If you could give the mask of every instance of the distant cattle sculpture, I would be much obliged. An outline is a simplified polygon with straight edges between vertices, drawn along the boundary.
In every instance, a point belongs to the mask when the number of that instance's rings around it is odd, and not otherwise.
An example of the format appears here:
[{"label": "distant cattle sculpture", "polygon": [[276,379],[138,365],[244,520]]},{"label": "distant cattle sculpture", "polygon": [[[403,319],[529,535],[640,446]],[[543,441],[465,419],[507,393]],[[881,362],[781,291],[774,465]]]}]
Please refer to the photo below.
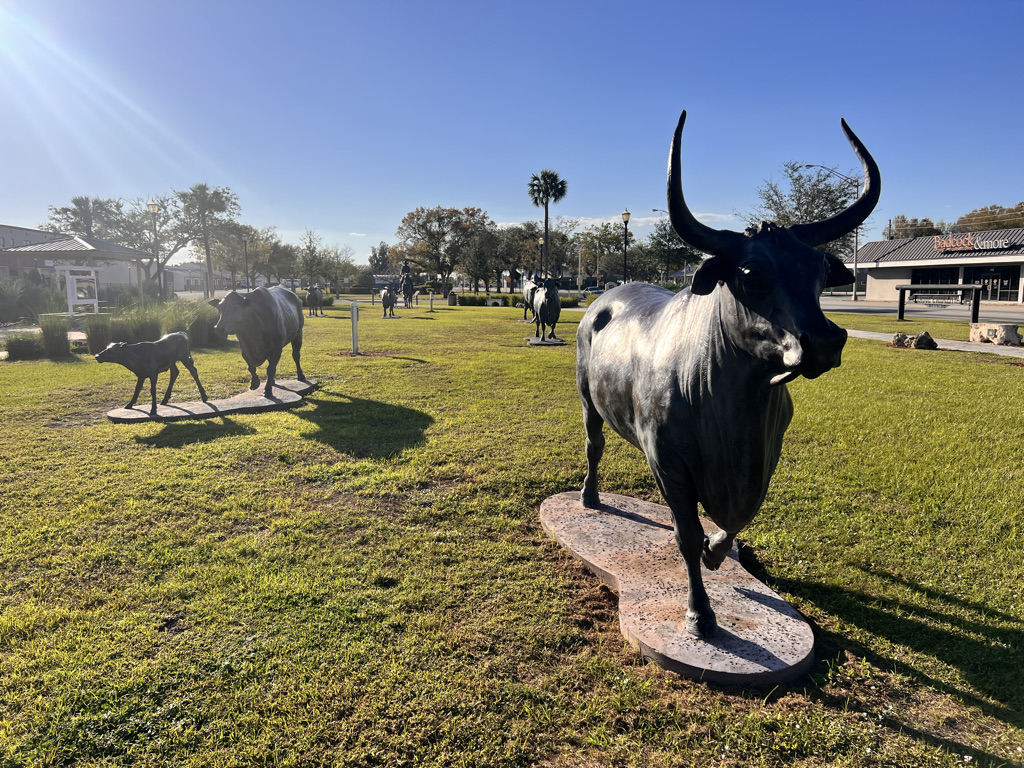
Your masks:
[{"label": "distant cattle sculpture", "polygon": [[533,303],[534,296],[542,281],[538,276],[534,275],[524,281],[523,285],[524,305],[524,315],[523,317],[524,323],[527,319],[527,310],[529,309],[532,314],[534,312]]},{"label": "distant cattle sculpture", "polygon": [[284,346],[290,343],[299,381],[306,381],[300,362],[304,318],[301,299],[293,292],[281,286],[275,286],[269,289],[261,287],[247,294],[231,291],[221,300],[210,300],[210,304],[219,310],[220,315],[214,331],[236,335],[251,377],[250,390],[259,388],[259,379],[256,368],[267,361],[267,377],[263,395],[271,399],[278,365]]},{"label": "distant cattle sculpture", "polygon": [[311,317],[319,315],[321,316],[325,315],[322,309],[323,299],[323,290],[318,284],[310,287],[307,291],[305,300],[308,308],[308,312]]},{"label": "distant cattle sculpture", "polygon": [[157,415],[156,386],[158,374],[170,370],[170,380],[161,404],[165,405],[169,402],[174,384],[178,376],[177,363],[182,363],[191,374],[197,385],[202,401],[207,402],[207,395],[199,379],[190,351],[188,338],[185,332],[176,332],[164,336],[157,341],[128,344],[123,342],[113,343],[94,356],[99,363],[117,363],[125,367],[137,376],[136,388],[131,399],[125,407],[131,409],[137,401],[145,380],[149,378],[151,393],[151,415]]},{"label": "distant cattle sculpture", "polygon": [[394,308],[397,302],[397,295],[391,286],[385,286],[381,289],[380,296],[384,313],[382,318],[394,317]]},{"label": "distant cattle sculpture", "polygon": [[[766,222],[743,233],[715,230],[699,223],[686,206],[680,181],[680,143],[686,112],[681,113],[671,147],[668,180],[668,204],[672,225],[685,242],[710,255],[695,272],[691,288],[676,294],[649,284],[629,283],[604,294],[589,307],[578,331],[577,381],[586,431],[587,473],[580,498],[585,507],[598,508],[597,469],[605,445],[604,422],[644,453],[659,488],[671,510],[676,539],[687,569],[689,590],[685,630],[701,638],[714,634],[717,624],[699,568],[717,569],[731,549],[735,535],[750,522],[764,500],[793,411],[786,383],[801,375],[812,379],[839,365],[847,333],[826,318],[819,307],[822,288],[850,284],[854,276],[838,258],[814,249],[852,231],[868,217],[880,197],[880,173],[869,153],[843,120],[842,127],[862,164],[866,179],[862,195],[844,211],[818,222],[782,227]],[[697,511],[698,502],[722,531],[705,538]]]},{"label": "distant cattle sculpture", "polygon": [[414,285],[410,273],[406,273],[402,275],[400,287],[404,302],[404,307],[408,309],[412,308],[412,304],[414,293]]},{"label": "distant cattle sculpture", "polygon": [[557,280],[548,277],[534,290],[532,298],[532,306],[537,338],[543,340],[545,336],[545,326],[550,327],[549,339],[556,339],[555,332],[555,325],[559,319],[561,306]]}]

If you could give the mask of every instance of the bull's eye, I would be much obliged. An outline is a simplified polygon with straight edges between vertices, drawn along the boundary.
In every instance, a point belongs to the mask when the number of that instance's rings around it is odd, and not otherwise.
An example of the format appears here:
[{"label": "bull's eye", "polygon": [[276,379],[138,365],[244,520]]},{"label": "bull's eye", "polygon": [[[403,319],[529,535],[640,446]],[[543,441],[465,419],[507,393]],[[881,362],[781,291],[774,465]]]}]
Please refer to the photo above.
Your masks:
[{"label": "bull's eye", "polygon": [[748,268],[741,268],[742,277],[741,280],[744,293],[751,298],[759,298],[765,295],[768,291],[767,281],[765,280],[764,276]]}]

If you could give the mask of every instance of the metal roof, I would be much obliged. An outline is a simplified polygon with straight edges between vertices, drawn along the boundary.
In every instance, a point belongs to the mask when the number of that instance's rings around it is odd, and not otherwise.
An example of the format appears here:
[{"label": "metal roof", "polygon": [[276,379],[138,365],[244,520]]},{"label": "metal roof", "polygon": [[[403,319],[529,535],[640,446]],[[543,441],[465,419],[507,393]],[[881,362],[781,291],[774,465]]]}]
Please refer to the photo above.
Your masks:
[{"label": "metal roof", "polygon": [[92,257],[111,260],[134,260],[140,258],[151,258],[153,253],[123,246],[112,242],[84,236],[69,236],[67,237],[4,249],[4,253],[16,253],[55,258],[73,258]]},{"label": "metal roof", "polygon": [[[868,242],[858,250],[857,257],[858,267],[865,267],[870,265],[887,266],[910,263],[925,265],[950,265],[964,263],[996,263],[1002,261],[1024,261],[1024,228],[965,233],[939,236],[943,239],[951,238],[972,238],[968,247],[936,249],[936,237],[932,236]],[[1007,241],[1006,247],[977,247],[993,241]],[[846,258],[845,263],[853,264],[853,256]]]}]

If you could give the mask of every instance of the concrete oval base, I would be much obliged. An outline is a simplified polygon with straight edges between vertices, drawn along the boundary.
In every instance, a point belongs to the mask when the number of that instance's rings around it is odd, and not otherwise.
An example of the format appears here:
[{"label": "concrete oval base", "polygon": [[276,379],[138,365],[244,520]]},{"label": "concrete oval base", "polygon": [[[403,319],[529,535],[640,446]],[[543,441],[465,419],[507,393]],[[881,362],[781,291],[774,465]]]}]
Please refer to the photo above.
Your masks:
[{"label": "concrete oval base", "polygon": [[157,406],[156,416],[150,414],[151,401],[145,399],[148,390],[145,386],[139,401],[133,408],[119,408],[107,412],[107,418],[116,423],[133,423],[149,421],[175,421],[191,419],[205,419],[233,413],[250,413],[290,408],[301,403],[305,395],[317,388],[317,381],[277,380],[273,388],[274,399],[263,397],[263,383],[256,389],[225,399],[176,403]]},{"label": "concrete oval base", "polygon": [[[720,627],[712,638],[700,639],[685,632],[687,589],[686,569],[675,541],[670,510],[665,506],[611,494],[602,494],[600,509],[583,508],[577,491],[551,496],[542,503],[540,514],[543,528],[619,595],[620,629],[626,638],[644,657],[686,677],[727,684],[768,685],[791,680],[805,673],[813,662],[813,632],[797,611],[740,565],[735,547],[717,571],[703,570],[703,578]],[[706,533],[718,530],[711,522],[701,518]]]},{"label": "concrete oval base", "polygon": [[565,341],[557,338],[553,339],[545,338],[540,338],[536,336],[531,337],[525,337],[524,339],[529,346],[561,346],[565,345]]}]

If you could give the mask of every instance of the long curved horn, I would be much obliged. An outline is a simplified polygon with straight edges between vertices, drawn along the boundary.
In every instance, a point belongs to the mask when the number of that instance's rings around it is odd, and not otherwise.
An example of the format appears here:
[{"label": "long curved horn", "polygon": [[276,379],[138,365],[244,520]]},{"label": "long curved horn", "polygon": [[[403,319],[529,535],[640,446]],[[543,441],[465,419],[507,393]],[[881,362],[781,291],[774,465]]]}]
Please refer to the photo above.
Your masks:
[{"label": "long curved horn", "polygon": [[686,242],[698,250],[714,255],[723,255],[733,251],[742,240],[743,235],[729,230],[716,230],[700,223],[688,209],[682,192],[680,152],[681,136],[687,113],[683,110],[676,127],[670,151],[667,185],[668,206],[672,225],[679,236]]},{"label": "long curved horn", "polygon": [[801,241],[813,247],[835,240],[851,232],[865,221],[874,209],[879,199],[881,187],[880,173],[877,164],[859,139],[852,131],[843,118],[842,128],[863,166],[865,178],[864,188],[857,200],[845,210],[827,219],[814,223],[790,226],[790,232]]}]

